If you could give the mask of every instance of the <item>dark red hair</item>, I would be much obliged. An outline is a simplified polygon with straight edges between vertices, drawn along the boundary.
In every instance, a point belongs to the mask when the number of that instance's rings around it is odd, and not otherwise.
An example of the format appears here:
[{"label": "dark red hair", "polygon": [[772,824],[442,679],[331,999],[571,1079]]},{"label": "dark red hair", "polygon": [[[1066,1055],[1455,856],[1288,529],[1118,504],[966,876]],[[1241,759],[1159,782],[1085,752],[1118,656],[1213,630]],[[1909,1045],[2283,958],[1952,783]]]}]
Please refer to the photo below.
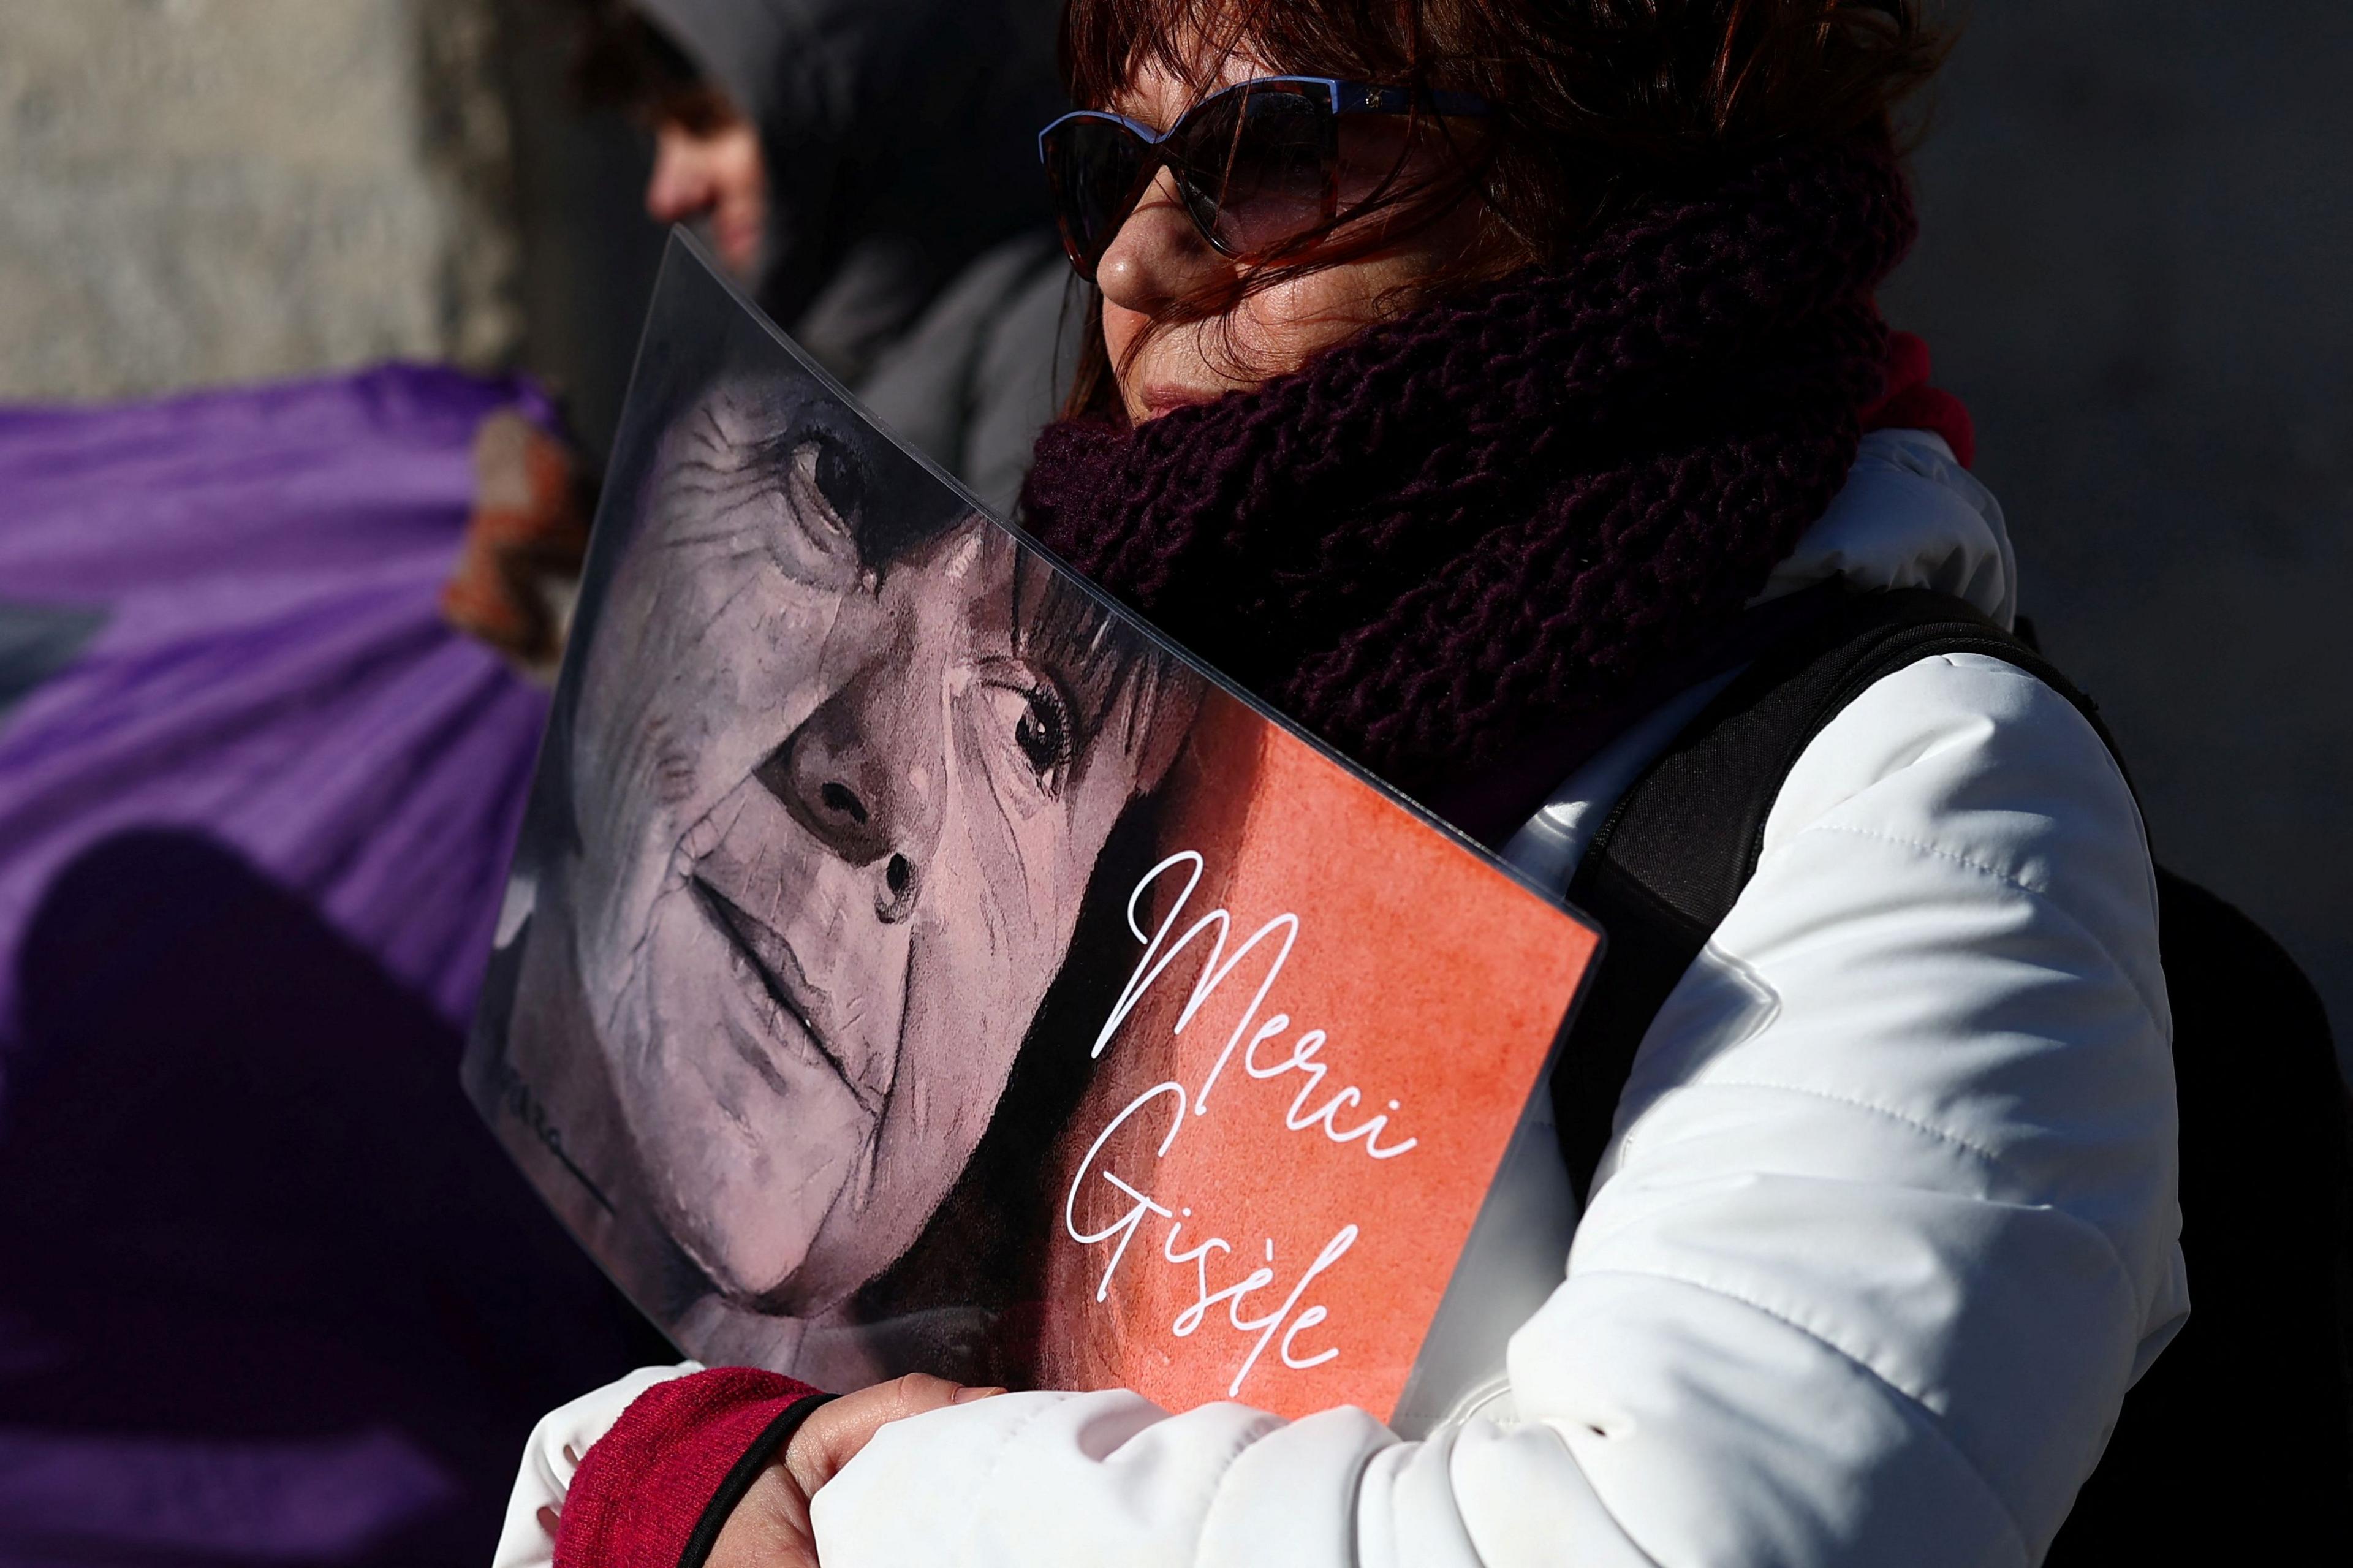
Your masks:
[{"label": "dark red hair", "polygon": [[[1950,35],[1928,16],[1928,0],[1069,0],[1060,46],[1065,84],[1081,107],[1107,106],[1147,63],[1203,89],[1228,55],[1245,49],[1275,70],[1472,92],[1496,107],[1466,141],[1446,129],[1445,175],[1410,190],[1392,183],[1371,204],[1387,210],[1380,223],[1356,222],[1250,268],[1239,285],[1170,303],[1153,323],[1157,328],[1223,315],[1247,292],[1365,255],[1467,199],[1480,202],[1486,235],[1473,259],[1419,284],[1413,297],[1420,300],[1526,266],[1557,265],[1601,225],[1658,199],[1721,180],[1728,171],[1790,141],[1829,142],[1865,131],[1892,135],[1897,109],[1942,63]],[[1072,412],[1107,412],[1117,405],[1100,327],[1100,298],[1092,289]]]}]

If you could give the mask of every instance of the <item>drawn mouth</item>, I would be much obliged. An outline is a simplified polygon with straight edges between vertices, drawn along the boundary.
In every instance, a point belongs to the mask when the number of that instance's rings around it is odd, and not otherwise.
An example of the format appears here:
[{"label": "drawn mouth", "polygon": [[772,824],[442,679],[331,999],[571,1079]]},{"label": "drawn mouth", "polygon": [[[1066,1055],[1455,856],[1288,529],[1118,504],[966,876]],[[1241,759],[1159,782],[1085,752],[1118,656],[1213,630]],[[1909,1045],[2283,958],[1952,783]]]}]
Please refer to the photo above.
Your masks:
[{"label": "drawn mouth", "polygon": [[[770,928],[756,920],[700,876],[690,876],[686,883],[699,907],[737,953],[766,998],[798,1028],[818,1058],[832,1068],[861,1106],[871,1112],[879,1110],[881,1095],[862,1087],[824,1030],[818,1026],[807,997],[814,992],[788,945]],[[751,1067],[781,1095],[790,1095],[791,1089],[768,1054],[752,1042],[737,1038],[734,1047]]]}]

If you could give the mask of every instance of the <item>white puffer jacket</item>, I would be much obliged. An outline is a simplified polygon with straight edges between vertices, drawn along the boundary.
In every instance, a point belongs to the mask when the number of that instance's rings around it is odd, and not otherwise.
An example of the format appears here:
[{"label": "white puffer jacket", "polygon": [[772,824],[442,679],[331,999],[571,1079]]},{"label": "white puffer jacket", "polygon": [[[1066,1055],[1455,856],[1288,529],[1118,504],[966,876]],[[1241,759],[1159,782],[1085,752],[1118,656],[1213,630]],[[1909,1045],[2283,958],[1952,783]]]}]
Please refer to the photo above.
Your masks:
[{"label": "white puffer jacket", "polygon": [[[1012,1394],[891,1425],[815,1500],[816,1536],[826,1568],[1284,1565],[1334,1568],[1778,1564],[2029,1565],[2039,1561],[2104,1447],[2126,1390],[2185,1319],[2168,1005],[2158,957],[2154,879],[2135,803],[2103,743],[2068,701],[2013,667],[1979,656],[1927,658],[1873,685],[1806,749],[1771,811],[1757,876],[1649,1031],[1618,1113],[1614,1143],[1549,1298],[1509,1341],[1507,1392],[1410,1443],[1350,1408],[1289,1424],[1234,1404],[1172,1415],[1127,1393]],[[1886,432],[1868,438],[1848,489],[1772,583],[1776,595],[1828,577],[1957,593],[2006,623],[2015,608],[2015,568],[1998,508],[1933,436]],[[1711,692],[1686,693],[1578,772],[1510,845],[1509,858],[1559,888],[1609,805]],[[582,1452],[645,1384],[640,1377],[551,1415],[527,1458],[501,1563],[545,1561],[536,1519]],[[1506,1179],[1559,1182],[1524,1162]]]}]

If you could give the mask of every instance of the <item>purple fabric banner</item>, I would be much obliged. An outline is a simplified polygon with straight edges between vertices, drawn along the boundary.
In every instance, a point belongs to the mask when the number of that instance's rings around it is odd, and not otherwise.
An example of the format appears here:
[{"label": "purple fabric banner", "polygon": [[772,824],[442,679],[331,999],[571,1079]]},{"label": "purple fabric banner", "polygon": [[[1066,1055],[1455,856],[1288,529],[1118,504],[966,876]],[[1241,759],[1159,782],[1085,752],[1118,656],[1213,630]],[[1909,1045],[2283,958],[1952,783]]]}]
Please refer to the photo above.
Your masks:
[{"label": "purple fabric banner", "polygon": [[393,365],[353,374],[112,407],[0,410],[0,656],[40,643],[49,625],[80,628],[0,681],[0,1568],[69,1563],[398,1564],[487,1562],[522,1438],[539,1412],[666,1352],[544,1211],[467,1106],[455,1071],[547,704],[493,653],[445,626],[436,605],[473,500],[470,445],[480,420],[501,406],[552,417],[527,383]]},{"label": "purple fabric banner", "polygon": [[472,497],[470,444],[478,421],[501,405],[548,417],[545,400],[526,383],[394,364],[355,374],[103,408],[0,410],[0,600],[101,608],[107,623],[81,657],[0,721],[0,1041],[12,1037],[19,941],[48,882],[80,850],[128,827],[189,827],[218,839],[311,905],[456,1023],[470,1010],[546,703],[492,653],[445,627],[435,606]]}]

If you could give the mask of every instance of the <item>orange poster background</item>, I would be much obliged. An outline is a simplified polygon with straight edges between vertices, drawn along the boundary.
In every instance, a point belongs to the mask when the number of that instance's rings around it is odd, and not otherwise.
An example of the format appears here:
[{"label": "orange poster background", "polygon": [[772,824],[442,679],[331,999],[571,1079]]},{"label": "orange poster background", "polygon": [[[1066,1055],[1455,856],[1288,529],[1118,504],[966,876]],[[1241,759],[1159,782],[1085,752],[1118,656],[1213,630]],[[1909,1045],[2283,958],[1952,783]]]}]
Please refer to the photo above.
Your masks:
[{"label": "orange poster background", "polygon": [[[1198,851],[1203,873],[1160,951],[1213,909],[1230,911],[1225,957],[1284,912],[1299,917],[1294,945],[1197,1114],[1201,1088],[1247,1015],[1280,944],[1272,936],[1242,960],[1178,1034],[1177,1018],[1210,957],[1207,932],[1170,963],[1111,1040],[1055,1156],[1040,1382],[1049,1386],[1129,1386],[1174,1409],[1231,1397],[1291,1416],[1350,1403],[1387,1418],[1396,1405],[1459,1255],[1596,946],[1595,935],[1557,908],[1221,692],[1211,694],[1172,778],[1160,852]],[[1331,1119],[1343,1132],[1383,1114],[1375,1146],[1415,1145],[1388,1160],[1368,1157],[1366,1139],[1335,1142],[1319,1123],[1293,1131],[1285,1115],[1314,1110],[1351,1084],[1362,1097]],[[1324,1030],[1319,1085],[1302,1068],[1255,1079],[1244,1068],[1244,1047],[1279,1014],[1290,1022],[1255,1047],[1261,1069],[1291,1060],[1305,1031]],[[1352,1225],[1355,1241],[1306,1286],[1250,1363],[1265,1329],[1237,1330],[1279,1310],[1310,1265]],[[1188,1334],[1176,1331],[1201,1298],[1203,1268],[1212,1293],[1262,1268],[1273,1277],[1256,1291],[1211,1305]],[[1176,1119],[1173,1090],[1141,1106],[1088,1163],[1088,1149],[1131,1102],[1165,1082],[1187,1090],[1181,1129],[1158,1154]],[[1180,871],[1157,879],[1139,920],[1148,934],[1166,919],[1187,880]],[[1169,1212],[1143,1208],[1113,1268],[1118,1237],[1082,1246],[1066,1229],[1065,1201],[1082,1235],[1137,1215],[1142,1198]],[[1228,1244],[1200,1260],[1170,1261],[1214,1237]],[[1282,1361],[1285,1336],[1297,1362],[1338,1352],[1303,1370]]]}]

